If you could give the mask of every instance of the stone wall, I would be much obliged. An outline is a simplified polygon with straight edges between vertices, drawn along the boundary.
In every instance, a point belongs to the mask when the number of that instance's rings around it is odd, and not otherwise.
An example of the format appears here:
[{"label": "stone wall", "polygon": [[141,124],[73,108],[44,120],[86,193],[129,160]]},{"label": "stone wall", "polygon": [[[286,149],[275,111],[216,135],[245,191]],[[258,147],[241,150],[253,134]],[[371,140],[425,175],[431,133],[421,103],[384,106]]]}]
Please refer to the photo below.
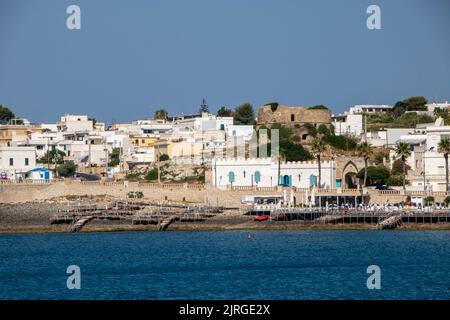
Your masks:
[{"label": "stone wall", "polygon": [[[0,203],[15,203],[44,200],[58,197],[91,195],[96,196],[107,195],[124,199],[129,191],[142,191],[145,200],[155,200],[180,202],[184,201],[189,202],[202,203],[207,200],[210,204],[229,207],[241,207],[241,197],[251,195],[282,195],[284,188],[263,188],[259,190],[244,188],[240,190],[221,190],[208,185],[206,186],[186,184],[166,184],[127,182],[96,182],[62,181],[49,184],[0,184]],[[406,196],[396,191],[381,191],[368,189],[363,192],[369,195],[371,203],[396,203],[406,200]],[[344,190],[337,192],[337,190],[322,190],[320,194],[358,196],[359,190]],[[423,196],[433,195],[436,202],[442,202],[446,196],[446,192],[434,192]],[[294,194],[299,204],[306,191],[305,189],[299,189]],[[418,197],[421,192],[411,193],[406,193]],[[290,192],[286,188],[288,198]]]},{"label": "stone wall", "polygon": [[296,124],[301,125],[308,123],[315,125],[317,128],[321,124],[331,125],[331,112],[327,109],[309,109],[306,107],[291,107],[282,105],[278,105],[274,113],[270,106],[263,106],[258,109],[258,125],[270,125],[274,123],[277,123],[292,127],[296,125]]}]

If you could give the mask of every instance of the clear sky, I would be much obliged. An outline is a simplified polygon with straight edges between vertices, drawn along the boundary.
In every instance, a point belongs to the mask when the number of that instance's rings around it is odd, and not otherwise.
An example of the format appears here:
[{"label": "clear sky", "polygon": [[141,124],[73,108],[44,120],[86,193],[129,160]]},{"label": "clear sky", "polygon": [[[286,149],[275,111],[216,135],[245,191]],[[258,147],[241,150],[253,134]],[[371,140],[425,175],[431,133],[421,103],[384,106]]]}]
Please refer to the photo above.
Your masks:
[{"label": "clear sky", "polygon": [[[36,122],[55,122],[64,112],[84,114],[109,123],[151,117],[157,108],[164,107],[172,114],[196,112],[204,96],[212,112],[224,105],[232,108],[243,102],[250,102],[256,107],[274,101],[289,105],[327,105],[337,114],[353,104],[390,104],[413,95],[423,95],[431,100],[450,100],[450,1],[446,0],[212,0],[120,0],[0,0],[0,104],[8,106],[18,115]],[[66,9],[71,3],[81,7],[81,30],[68,30],[66,26]],[[381,7],[382,30],[369,30],[366,26],[367,8],[372,3]]]}]

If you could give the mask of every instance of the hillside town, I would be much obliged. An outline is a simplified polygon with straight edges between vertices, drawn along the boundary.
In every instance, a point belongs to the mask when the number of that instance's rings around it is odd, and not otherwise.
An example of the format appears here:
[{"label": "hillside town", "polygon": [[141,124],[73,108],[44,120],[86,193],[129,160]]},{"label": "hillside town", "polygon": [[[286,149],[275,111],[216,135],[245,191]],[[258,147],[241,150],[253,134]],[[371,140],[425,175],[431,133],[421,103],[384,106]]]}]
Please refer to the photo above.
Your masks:
[{"label": "hillside town", "polygon": [[[261,190],[280,187],[302,190],[312,193],[322,191],[323,197],[314,201],[313,205],[350,203],[355,206],[366,202],[363,190],[395,191],[403,195],[410,194],[405,200],[422,206],[431,201],[449,205],[450,197],[443,197],[439,202],[429,192],[448,192],[448,156],[450,152],[450,102],[430,102],[423,97],[411,97],[390,105],[352,105],[343,114],[334,115],[327,106],[288,106],[275,102],[255,108],[247,102],[233,109],[222,107],[214,115],[203,98],[197,114],[170,115],[165,109],[156,110],[151,119],[140,119],[127,123],[104,123],[87,115],[63,114],[56,123],[39,123],[14,115],[14,108],[0,107],[0,183],[47,183],[62,180],[101,181],[138,181],[152,183],[186,183],[192,185],[206,185],[222,190]],[[302,205],[308,201],[302,198]]]}]

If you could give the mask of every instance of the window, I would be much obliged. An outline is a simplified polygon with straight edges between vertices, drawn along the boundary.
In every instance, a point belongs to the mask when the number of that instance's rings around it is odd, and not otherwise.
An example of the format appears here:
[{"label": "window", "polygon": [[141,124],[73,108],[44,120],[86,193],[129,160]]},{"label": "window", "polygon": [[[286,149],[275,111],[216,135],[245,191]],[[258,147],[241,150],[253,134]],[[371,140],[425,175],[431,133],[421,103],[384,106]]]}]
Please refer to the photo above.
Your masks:
[{"label": "window", "polygon": [[145,142],[144,138],[143,140],[142,138],[142,144],[146,143]]},{"label": "window", "polygon": [[25,158],[25,166],[28,166],[29,164],[29,158]]},{"label": "window", "polygon": [[255,182],[258,183],[261,181],[261,173],[258,171],[256,171],[254,175]]},{"label": "window", "polygon": [[12,166],[14,165],[14,159],[13,158],[9,158],[9,165]]},{"label": "window", "polygon": [[295,120],[295,115],[293,114],[291,114],[291,122],[294,122]]}]

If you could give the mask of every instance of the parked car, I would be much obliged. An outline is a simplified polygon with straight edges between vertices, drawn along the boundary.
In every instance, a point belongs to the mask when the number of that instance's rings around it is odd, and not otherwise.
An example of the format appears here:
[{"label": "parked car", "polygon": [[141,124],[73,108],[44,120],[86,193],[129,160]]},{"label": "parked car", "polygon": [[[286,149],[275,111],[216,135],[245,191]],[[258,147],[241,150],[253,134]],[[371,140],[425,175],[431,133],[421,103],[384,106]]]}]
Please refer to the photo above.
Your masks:
[{"label": "parked car", "polygon": [[395,189],[387,185],[377,185],[375,188],[375,189],[380,190],[395,190]]}]

